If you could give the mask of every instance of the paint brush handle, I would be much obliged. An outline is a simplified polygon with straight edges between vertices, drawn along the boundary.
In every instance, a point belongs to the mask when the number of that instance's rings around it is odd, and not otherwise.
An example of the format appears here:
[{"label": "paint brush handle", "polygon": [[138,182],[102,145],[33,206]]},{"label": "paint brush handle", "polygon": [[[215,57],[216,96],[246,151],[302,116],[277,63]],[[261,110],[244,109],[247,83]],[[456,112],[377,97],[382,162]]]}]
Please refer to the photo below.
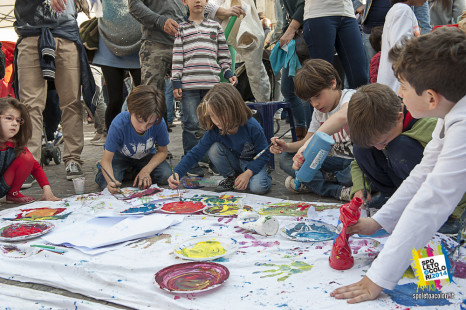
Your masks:
[{"label": "paint brush handle", "polygon": [[[270,148],[273,144],[274,143],[270,143],[269,145],[256,155],[253,159],[254,160],[256,160],[258,158]],[[293,128],[289,128],[288,130],[283,133],[283,134],[278,137],[278,139],[280,139],[292,129]]]},{"label": "paint brush handle", "polygon": [[[100,161],[97,166],[101,169],[114,184],[117,185],[117,183],[100,163]],[[119,189],[121,194],[125,199],[126,197],[123,192],[123,190],[117,186],[117,189]]]},{"label": "paint brush handle", "polygon": [[[172,173],[173,179],[176,180],[174,169],[172,163],[172,159],[170,156],[169,161],[170,166]],[[177,191],[179,200],[181,201],[181,195],[179,190],[179,186],[178,184]]]}]

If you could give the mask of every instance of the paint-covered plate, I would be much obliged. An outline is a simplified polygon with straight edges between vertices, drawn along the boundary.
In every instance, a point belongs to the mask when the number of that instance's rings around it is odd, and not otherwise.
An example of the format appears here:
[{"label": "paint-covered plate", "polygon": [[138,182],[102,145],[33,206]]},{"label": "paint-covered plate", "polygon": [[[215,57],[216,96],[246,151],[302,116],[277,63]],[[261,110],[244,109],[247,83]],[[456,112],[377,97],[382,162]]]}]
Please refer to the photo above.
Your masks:
[{"label": "paint-covered plate", "polygon": [[38,237],[47,233],[55,227],[52,223],[45,222],[37,222],[17,223],[11,224],[0,228],[0,241],[17,241],[31,239]]},{"label": "paint-covered plate", "polygon": [[155,274],[155,280],[162,289],[172,293],[194,293],[201,292],[213,289],[221,285],[229,276],[229,272],[228,268],[220,264],[211,262],[191,262],[173,265],[172,265],[162,269]]},{"label": "paint-covered plate", "polygon": [[200,261],[205,261],[214,260],[231,254],[236,252],[238,246],[237,241],[231,238],[215,237],[204,236],[187,240],[175,246],[174,251],[175,255],[181,258],[189,260]]},{"label": "paint-covered plate", "polygon": [[132,206],[120,212],[120,215],[126,216],[127,215],[144,215],[153,213],[158,210],[161,207],[155,204],[150,203],[137,206]]},{"label": "paint-covered plate", "polygon": [[219,204],[221,205],[216,205],[208,207],[204,209],[203,208],[203,213],[208,215],[215,216],[219,216],[223,217],[234,216],[236,215],[240,207],[236,204]]},{"label": "paint-covered plate", "polygon": [[294,222],[287,225],[281,228],[280,231],[283,236],[287,238],[295,241],[306,242],[319,242],[324,241],[331,240],[335,237],[335,233],[336,227],[332,225],[318,221],[313,220],[309,220],[304,222]]},{"label": "paint-covered plate", "polygon": [[179,214],[190,214],[195,213],[201,211],[205,208],[205,206],[202,202],[182,201],[173,201],[175,202],[170,202],[163,205],[163,207],[159,209],[161,211],[166,213]]}]

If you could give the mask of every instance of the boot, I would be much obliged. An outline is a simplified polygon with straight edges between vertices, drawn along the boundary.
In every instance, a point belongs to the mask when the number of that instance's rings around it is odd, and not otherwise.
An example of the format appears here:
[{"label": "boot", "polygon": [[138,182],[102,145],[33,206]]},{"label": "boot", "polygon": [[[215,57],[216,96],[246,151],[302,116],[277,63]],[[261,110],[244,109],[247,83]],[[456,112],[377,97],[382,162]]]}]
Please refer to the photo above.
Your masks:
[{"label": "boot", "polygon": [[305,135],[306,137],[307,132],[306,127],[297,127],[295,128],[296,132],[297,138],[298,141],[304,139]]}]

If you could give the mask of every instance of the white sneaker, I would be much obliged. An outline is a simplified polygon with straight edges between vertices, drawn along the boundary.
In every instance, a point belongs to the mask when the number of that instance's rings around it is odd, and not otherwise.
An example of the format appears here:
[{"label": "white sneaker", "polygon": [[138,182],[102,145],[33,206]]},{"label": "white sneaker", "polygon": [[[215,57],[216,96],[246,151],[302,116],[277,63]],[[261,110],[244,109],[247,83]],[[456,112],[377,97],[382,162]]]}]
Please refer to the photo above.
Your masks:
[{"label": "white sneaker", "polygon": [[66,175],[67,180],[71,180],[75,178],[83,176],[83,173],[81,167],[78,163],[74,161],[70,161],[66,166],[66,171],[67,177]]},{"label": "white sneaker", "polygon": [[282,114],[283,108],[281,108],[277,110],[274,115],[274,119],[277,120],[281,120],[282,118]]},{"label": "white sneaker", "polygon": [[350,196],[352,188],[353,187],[347,187],[343,186],[340,195],[340,200],[345,201],[351,201],[351,196]]}]

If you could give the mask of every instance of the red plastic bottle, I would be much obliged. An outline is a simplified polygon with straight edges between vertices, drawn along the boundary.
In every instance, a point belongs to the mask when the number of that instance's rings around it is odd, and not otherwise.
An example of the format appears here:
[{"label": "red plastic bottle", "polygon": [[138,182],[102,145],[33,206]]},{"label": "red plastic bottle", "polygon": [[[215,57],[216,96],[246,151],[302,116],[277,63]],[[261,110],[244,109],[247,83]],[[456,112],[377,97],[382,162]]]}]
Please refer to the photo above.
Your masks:
[{"label": "red plastic bottle", "polygon": [[354,261],[348,241],[349,236],[346,232],[348,226],[355,224],[358,220],[360,216],[360,207],[363,202],[359,197],[354,197],[352,201],[349,203],[342,205],[340,209],[340,218],[339,216],[340,224],[338,225],[337,232],[341,226],[341,231],[335,240],[333,246],[331,254],[329,258],[329,263],[332,268],[339,270],[343,270],[350,269],[354,265]]}]

